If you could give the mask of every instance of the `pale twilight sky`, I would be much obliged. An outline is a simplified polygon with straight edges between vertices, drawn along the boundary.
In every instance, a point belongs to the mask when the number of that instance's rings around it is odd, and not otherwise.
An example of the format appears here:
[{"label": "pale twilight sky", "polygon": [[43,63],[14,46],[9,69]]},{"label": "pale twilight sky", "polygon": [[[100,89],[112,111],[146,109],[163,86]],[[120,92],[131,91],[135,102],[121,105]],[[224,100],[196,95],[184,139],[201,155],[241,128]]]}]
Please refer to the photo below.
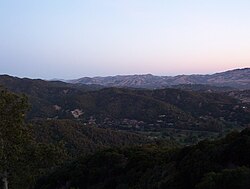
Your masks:
[{"label": "pale twilight sky", "polygon": [[46,79],[57,78],[71,79],[86,76],[102,76],[122,74],[138,74],[151,73],[157,75],[169,75],[203,73],[213,73],[236,68],[250,67],[250,0],[0,0],[0,74],[8,74],[21,77],[42,78]]}]

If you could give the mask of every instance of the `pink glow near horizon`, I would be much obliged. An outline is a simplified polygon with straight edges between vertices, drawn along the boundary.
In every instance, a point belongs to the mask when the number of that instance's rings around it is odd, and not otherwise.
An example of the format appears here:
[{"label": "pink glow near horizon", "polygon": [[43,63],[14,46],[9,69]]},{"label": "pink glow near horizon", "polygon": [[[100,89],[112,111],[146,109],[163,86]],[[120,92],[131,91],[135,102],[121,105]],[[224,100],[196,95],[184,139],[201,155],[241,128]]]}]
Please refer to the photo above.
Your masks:
[{"label": "pink glow near horizon", "polygon": [[250,1],[242,0],[235,1],[227,0],[194,0],[190,1],[184,0],[160,0],[152,1],[138,0],[116,1],[110,0],[104,1],[100,0],[74,1],[28,1],[9,0],[0,2],[0,21],[1,25],[0,36],[0,55],[1,73],[28,77],[55,78],[61,78],[70,79],[85,76],[128,74],[137,74],[150,73],[156,75],[171,75],[201,73],[213,73],[238,68],[250,67]]}]

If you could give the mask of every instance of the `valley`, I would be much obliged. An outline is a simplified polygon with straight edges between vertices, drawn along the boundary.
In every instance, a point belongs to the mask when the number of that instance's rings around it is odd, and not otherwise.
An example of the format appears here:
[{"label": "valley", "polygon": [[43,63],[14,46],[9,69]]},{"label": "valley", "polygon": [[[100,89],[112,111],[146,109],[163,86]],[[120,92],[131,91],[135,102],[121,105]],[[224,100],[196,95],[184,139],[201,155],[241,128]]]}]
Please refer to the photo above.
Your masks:
[{"label": "valley", "polygon": [[[245,90],[227,87],[223,87],[204,85],[199,84],[175,85],[170,88],[158,89],[132,88],[113,88],[96,85],[75,84],[56,81],[33,80],[26,78],[22,79],[5,75],[0,77],[0,84],[12,92],[27,95],[30,108],[26,119],[30,121],[52,121],[69,120],[85,127],[90,126],[94,128],[109,129],[116,131],[124,131],[139,134],[147,137],[151,139],[170,139],[178,142],[182,144],[190,144],[195,143],[206,138],[216,138],[224,135],[232,130],[241,130],[244,128],[249,127],[250,119],[249,90]],[[245,74],[246,68],[243,72]]]}]

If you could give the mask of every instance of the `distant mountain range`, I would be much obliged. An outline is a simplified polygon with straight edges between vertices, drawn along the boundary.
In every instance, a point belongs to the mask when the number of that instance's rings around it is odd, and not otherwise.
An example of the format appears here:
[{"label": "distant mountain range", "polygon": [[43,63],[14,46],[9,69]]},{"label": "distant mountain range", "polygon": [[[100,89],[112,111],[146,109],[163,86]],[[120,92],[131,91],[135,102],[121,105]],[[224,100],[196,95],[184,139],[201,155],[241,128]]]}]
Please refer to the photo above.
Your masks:
[{"label": "distant mountain range", "polygon": [[103,77],[85,77],[78,79],[67,81],[71,83],[94,85],[101,85],[107,87],[121,87],[142,88],[146,88],[150,89],[170,87],[170,86],[186,84],[196,84],[209,85],[223,87],[231,87],[241,89],[250,89],[250,68],[246,68],[242,69],[237,69],[219,73],[217,73],[210,75],[189,75],[167,76],[157,76],[149,74],[143,75],[122,75]]}]

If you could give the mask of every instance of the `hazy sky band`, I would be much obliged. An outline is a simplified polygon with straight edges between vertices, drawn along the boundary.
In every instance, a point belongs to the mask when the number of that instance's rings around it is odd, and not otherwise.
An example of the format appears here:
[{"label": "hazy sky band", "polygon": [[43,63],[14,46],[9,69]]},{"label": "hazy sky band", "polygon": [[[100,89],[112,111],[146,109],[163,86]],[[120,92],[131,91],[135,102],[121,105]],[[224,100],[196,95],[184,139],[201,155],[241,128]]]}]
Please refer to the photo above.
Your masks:
[{"label": "hazy sky band", "polygon": [[86,1],[80,0],[0,0],[0,57],[1,73],[5,73],[19,76],[49,78],[75,78],[85,76],[152,73],[158,75],[169,75],[199,73],[211,73],[224,70],[243,67],[250,67],[250,0],[244,0],[167,0],[90,0]]}]

